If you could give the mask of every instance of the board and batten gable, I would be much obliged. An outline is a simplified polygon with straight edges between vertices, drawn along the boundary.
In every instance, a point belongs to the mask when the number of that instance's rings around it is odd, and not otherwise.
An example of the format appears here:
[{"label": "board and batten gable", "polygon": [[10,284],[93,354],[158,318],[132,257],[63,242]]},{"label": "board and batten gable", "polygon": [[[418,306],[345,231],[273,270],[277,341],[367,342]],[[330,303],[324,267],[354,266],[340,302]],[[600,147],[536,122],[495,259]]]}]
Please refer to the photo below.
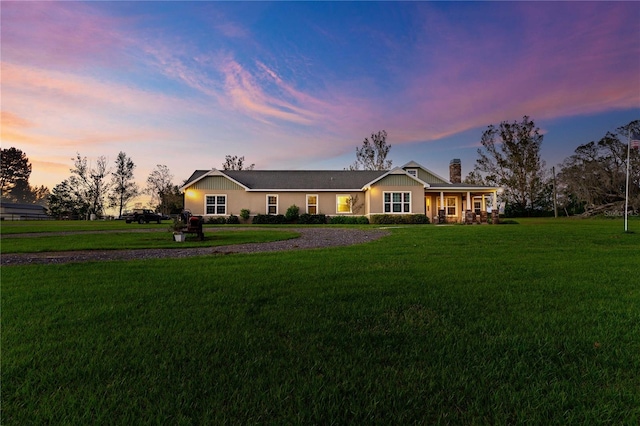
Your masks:
[{"label": "board and batten gable", "polygon": [[417,177],[421,180],[427,183],[432,184],[437,184],[448,183],[448,181],[444,179],[439,177],[432,173],[426,170],[419,168],[421,169],[418,169]]},{"label": "board and batten gable", "polygon": [[223,176],[208,176],[203,179],[196,182],[189,188],[195,190],[200,190],[204,191],[217,190],[225,191],[230,190],[239,190],[244,191],[243,187],[236,183]]},{"label": "board and batten gable", "polygon": [[[379,214],[425,214],[424,191],[424,184],[406,174],[397,172],[394,174],[389,174],[372,184],[367,193],[368,214],[372,215]],[[401,194],[402,199],[406,193],[410,194],[409,206],[411,211],[407,212],[402,208],[403,212],[385,211],[385,194],[390,194],[389,196],[393,201],[393,194]]]},{"label": "board and batten gable", "polygon": [[428,184],[442,184],[449,183],[449,181],[443,177],[439,176],[415,161],[411,161],[402,166],[403,170],[407,171],[408,174],[412,174],[420,180]]}]

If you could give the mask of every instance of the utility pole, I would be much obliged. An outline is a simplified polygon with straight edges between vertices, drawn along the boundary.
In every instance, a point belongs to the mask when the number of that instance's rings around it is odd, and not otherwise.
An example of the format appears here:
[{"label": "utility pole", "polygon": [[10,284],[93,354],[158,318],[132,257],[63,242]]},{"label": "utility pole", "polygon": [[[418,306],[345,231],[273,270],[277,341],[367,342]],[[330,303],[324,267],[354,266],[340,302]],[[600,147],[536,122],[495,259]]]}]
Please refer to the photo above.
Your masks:
[{"label": "utility pole", "polygon": [[554,213],[554,217],[556,218],[558,217],[557,204],[557,191],[556,180],[555,167],[552,167],[553,181],[553,199]]},{"label": "utility pole", "polygon": [[628,132],[627,156],[626,173],[625,198],[624,225],[624,231],[628,233],[628,209],[629,187],[629,182],[630,160],[631,134],[631,130],[629,127]]}]

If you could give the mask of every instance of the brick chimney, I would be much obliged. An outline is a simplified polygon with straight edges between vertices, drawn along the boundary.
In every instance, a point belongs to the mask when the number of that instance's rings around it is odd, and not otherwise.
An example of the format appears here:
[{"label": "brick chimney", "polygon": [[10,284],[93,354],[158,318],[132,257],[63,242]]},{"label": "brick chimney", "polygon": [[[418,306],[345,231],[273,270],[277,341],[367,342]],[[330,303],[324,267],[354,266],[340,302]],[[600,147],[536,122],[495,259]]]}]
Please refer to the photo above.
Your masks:
[{"label": "brick chimney", "polygon": [[450,163],[449,169],[450,175],[450,182],[453,183],[461,183],[461,173],[462,175],[461,166],[461,160],[459,159],[453,159]]}]

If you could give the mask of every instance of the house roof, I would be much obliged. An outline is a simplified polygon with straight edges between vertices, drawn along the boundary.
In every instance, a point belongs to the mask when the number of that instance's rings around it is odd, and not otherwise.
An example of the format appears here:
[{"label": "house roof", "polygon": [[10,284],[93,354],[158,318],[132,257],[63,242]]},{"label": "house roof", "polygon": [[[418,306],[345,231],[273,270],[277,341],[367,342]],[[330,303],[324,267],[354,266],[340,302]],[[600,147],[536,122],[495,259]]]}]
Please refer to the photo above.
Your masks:
[{"label": "house roof", "polygon": [[[489,189],[490,187],[457,183],[453,184],[436,175],[416,162],[410,162],[401,167],[397,167],[391,170],[367,171],[335,170],[197,170],[191,175],[180,189],[182,191],[208,176],[223,176],[235,182],[249,191],[328,191],[359,191],[369,187],[388,175],[395,174],[405,174],[430,189],[457,190]],[[421,168],[447,183],[435,183],[425,182],[413,176],[406,174],[405,168]]]},{"label": "house roof", "polygon": [[39,204],[19,203],[8,202],[2,201],[0,206],[4,210],[31,210],[40,212],[44,210],[45,206]]},{"label": "house roof", "polygon": [[235,171],[230,170],[220,172],[249,189],[256,190],[359,190],[374,179],[386,173],[386,171],[352,171],[340,170],[336,171],[318,170],[297,171],[287,170],[247,170]]},{"label": "house roof", "polygon": [[496,191],[499,187],[472,184],[460,183],[435,183],[429,185],[429,189],[434,190],[467,190],[471,191],[476,190],[490,190],[495,189]]}]

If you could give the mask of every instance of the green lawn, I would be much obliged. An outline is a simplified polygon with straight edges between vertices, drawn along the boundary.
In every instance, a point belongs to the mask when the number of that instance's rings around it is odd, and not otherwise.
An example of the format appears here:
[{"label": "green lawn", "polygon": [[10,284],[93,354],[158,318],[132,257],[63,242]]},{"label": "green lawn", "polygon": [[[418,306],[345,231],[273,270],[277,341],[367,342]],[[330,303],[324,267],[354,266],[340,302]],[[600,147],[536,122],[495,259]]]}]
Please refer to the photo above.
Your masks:
[{"label": "green lawn", "polygon": [[6,235],[2,240],[2,253],[31,253],[57,251],[84,250],[104,250],[158,248],[172,248],[179,249],[195,247],[205,247],[284,240],[299,237],[298,233],[281,229],[275,230],[254,229],[248,227],[241,230],[225,230],[221,228],[212,233],[210,229],[204,228],[205,240],[201,242],[195,234],[187,234],[186,241],[179,243],[174,242],[172,233],[155,229],[159,232],[137,232],[115,231],[107,233],[76,233],[64,236],[54,235],[35,235],[28,238],[23,237],[15,238]]},{"label": "green lawn", "polygon": [[44,220],[42,221],[4,221],[0,222],[0,233],[3,235],[8,234],[50,232],[81,231],[102,231],[125,230],[158,229],[167,230],[173,221],[164,221],[160,224],[153,223],[140,225],[136,223],[127,224],[124,220],[98,221],[64,221]]},{"label": "green lawn", "polygon": [[178,259],[56,265],[2,267],[2,424],[344,424],[639,424],[640,416],[640,220],[629,222],[635,233],[623,234],[621,220],[519,220],[519,225],[491,226],[410,226],[390,229],[393,235],[368,244],[330,249]]}]

